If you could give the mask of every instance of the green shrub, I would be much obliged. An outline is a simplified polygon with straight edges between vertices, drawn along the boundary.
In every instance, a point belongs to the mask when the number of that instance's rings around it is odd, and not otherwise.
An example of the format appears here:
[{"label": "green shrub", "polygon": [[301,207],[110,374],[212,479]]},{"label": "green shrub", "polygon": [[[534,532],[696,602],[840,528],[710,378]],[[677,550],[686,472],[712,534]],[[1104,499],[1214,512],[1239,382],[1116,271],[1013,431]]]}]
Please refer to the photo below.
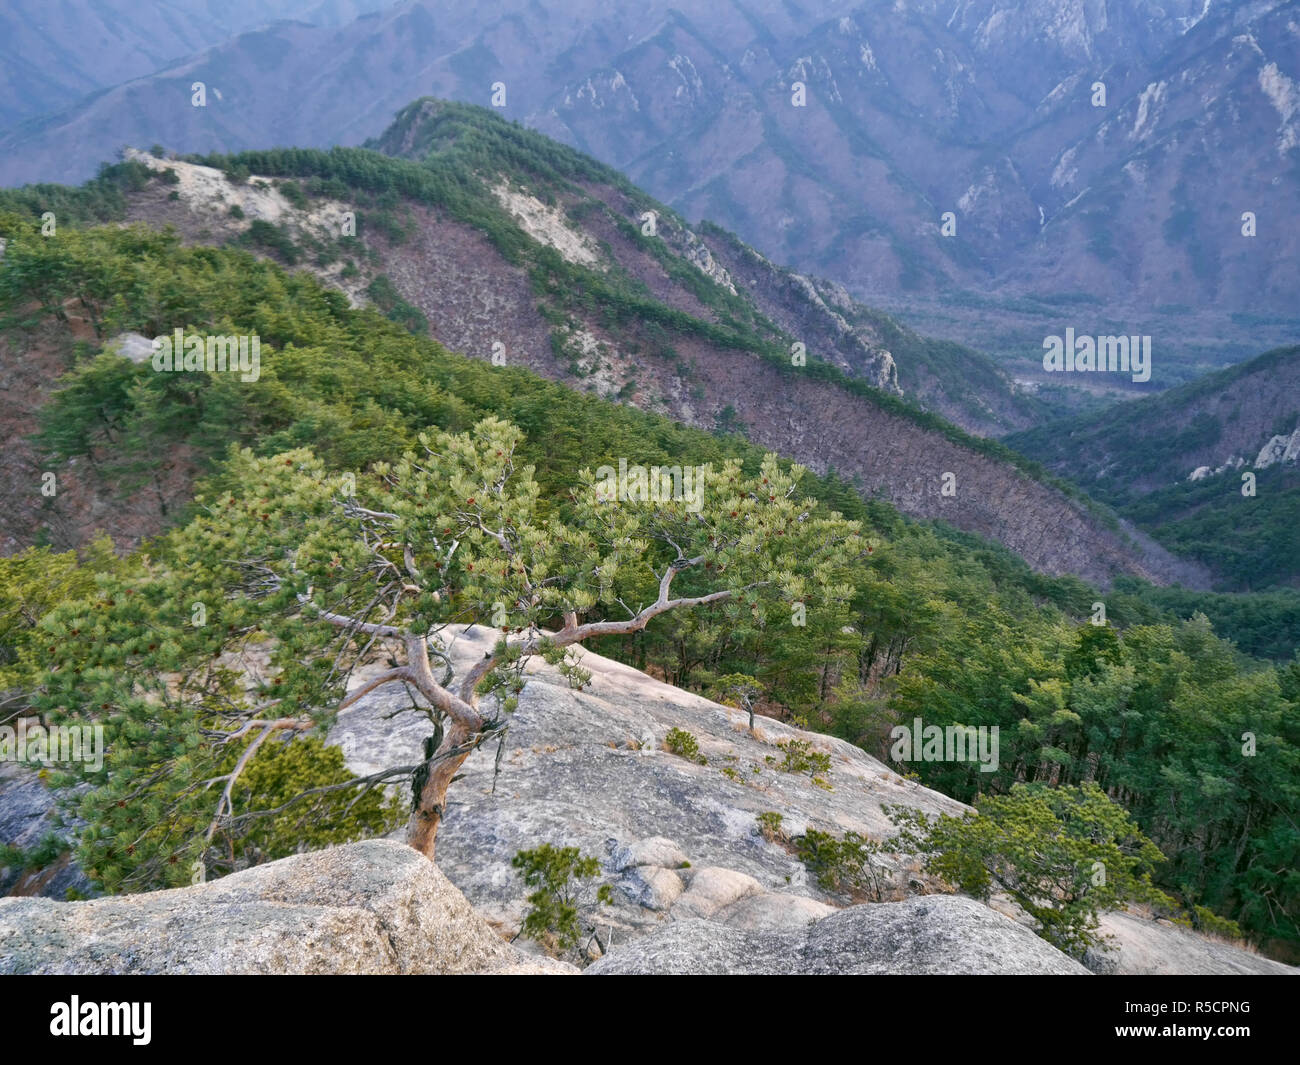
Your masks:
[{"label": "green shrub", "polygon": [[299,250],[289,234],[283,227],[274,225],[261,219],[252,221],[249,230],[241,237],[241,242],[258,246],[276,255],[289,265],[294,265],[298,262]]},{"label": "green shrub", "polygon": [[687,731],[675,727],[666,734],[665,742],[668,750],[674,754],[702,765],[707,764],[707,759],[700,754],[698,742],[695,736]]},{"label": "green shrub", "polygon": [[816,876],[820,886],[827,891],[848,894],[867,892],[878,902],[883,898],[884,876],[871,860],[883,849],[879,843],[852,831],[846,832],[842,839],[836,839],[832,834],[809,828],[804,835],[795,838],[796,854],[807,869]]},{"label": "green shrub", "polygon": [[69,852],[70,848],[68,843],[53,833],[49,833],[36,844],[26,849],[10,844],[0,844],[0,868],[10,868],[20,870],[38,870],[50,865]]},{"label": "green shrub", "polygon": [[380,274],[367,287],[367,295],[384,314],[387,318],[401,325],[410,332],[421,335],[428,333],[428,320],[422,312],[403,298],[391,281],[386,275]]},{"label": "green shrub", "polygon": [[792,773],[809,773],[817,779],[830,771],[831,759],[829,754],[813,750],[811,741],[793,739],[776,744],[784,755],[784,761],[777,766],[782,771]]},{"label": "green shrub", "polygon": [[887,806],[886,813],[903,828],[896,843],[924,855],[926,869],[966,893],[985,900],[995,892],[1006,892],[1035,922],[1037,934],[1064,952],[1080,959],[1089,948],[1100,946],[1098,913],[1132,900],[1171,906],[1175,903],[1151,885],[1151,870],[1165,858],[1120,805],[1111,801],[1093,782],[1079,786],[1052,789],[1040,784],[1017,784],[1009,794],[989,797],[978,804],[978,813],[957,817],[942,814],[932,821],[916,810]]},{"label": "green shrub", "polygon": [[[576,947],[582,934],[578,912],[592,886],[587,883],[600,874],[600,865],[595,857],[583,856],[577,847],[558,848],[548,843],[536,848],[517,852],[510,864],[520,872],[526,885],[535,889],[527,898],[532,907],[522,923],[519,934],[535,940],[554,952]],[[613,901],[612,890],[608,884],[597,886],[594,895],[594,902],[610,905]]]},{"label": "green shrub", "polygon": [[298,181],[288,180],[282,180],[276,183],[279,191],[292,206],[300,210],[305,210],[308,205],[307,197]]},{"label": "green shrub", "polygon": [[1204,906],[1194,905],[1189,912],[1172,917],[1175,923],[1204,934],[1230,939],[1239,940],[1243,938],[1242,928],[1235,922],[1219,915]]}]

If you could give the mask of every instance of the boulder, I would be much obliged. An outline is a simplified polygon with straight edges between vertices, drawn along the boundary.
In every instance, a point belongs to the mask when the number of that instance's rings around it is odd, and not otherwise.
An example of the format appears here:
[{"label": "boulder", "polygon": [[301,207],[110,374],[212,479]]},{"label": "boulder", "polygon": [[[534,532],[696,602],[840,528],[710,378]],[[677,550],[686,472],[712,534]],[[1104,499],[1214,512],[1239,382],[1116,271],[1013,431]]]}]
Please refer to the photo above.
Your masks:
[{"label": "boulder", "polygon": [[574,967],[525,955],[505,942],[428,859],[402,843],[374,840],[290,857],[194,887],[77,902],[9,898],[0,900],[0,974],[427,974],[529,972],[577,972]]},{"label": "boulder", "polygon": [[648,910],[657,911],[667,911],[682,895],[685,888],[680,876],[673,870],[652,866],[639,866],[627,869],[617,882],[618,888],[625,896]]},{"label": "boulder", "polygon": [[865,904],[846,908],[794,931],[747,930],[700,919],[676,921],[614,949],[586,970],[590,975],[658,974],[940,974],[1088,975],[1088,970],[1014,921],[973,900],[959,896],[922,896],[895,903]]},{"label": "boulder", "polygon": [[763,893],[745,897],[718,911],[713,919],[729,927],[749,931],[795,931],[813,922],[836,912],[835,907],[805,897],[783,893]]},{"label": "boulder", "polygon": [[687,864],[687,858],[676,842],[661,836],[653,836],[622,847],[612,840],[607,845],[612,844],[609,865],[612,870],[620,872],[633,867],[644,866],[655,866],[671,869],[681,868]]},{"label": "boulder", "polygon": [[764,893],[764,888],[754,877],[731,869],[718,867],[706,867],[695,871],[688,889],[679,900],[673,912],[676,918],[710,918],[721,910],[746,897]]}]

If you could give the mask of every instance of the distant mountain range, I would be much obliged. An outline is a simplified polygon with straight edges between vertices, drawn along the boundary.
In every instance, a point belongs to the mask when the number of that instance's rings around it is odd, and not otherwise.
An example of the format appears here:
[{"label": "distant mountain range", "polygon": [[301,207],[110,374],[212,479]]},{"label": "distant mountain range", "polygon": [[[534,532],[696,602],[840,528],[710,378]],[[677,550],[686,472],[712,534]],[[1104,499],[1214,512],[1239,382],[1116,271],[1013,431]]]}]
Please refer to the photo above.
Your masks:
[{"label": "distant mountain range", "polygon": [[[505,86],[501,112],[591,153],[691,219],[711,218],[774,260],[843,283],[855,297],[896,310],[929,332],[989,350],[1032,380],[1038,341],[1070,324],[1081,332],[1154,334],[1156,383],[1168,384],[1300,336],[1299,285],[1300,20],[1294,3],[1171,0],[1100,4],[1086,0],[802,4],[789,0],[622,4],[520,0],[456,8],[427,0],[395,5],[331,26],[308,3],[275,5],[273,13],[315,18],[255,29],[0,136],[0,181],[80,180],[125,143],[187,151],[229,151],[275,144],[356,144],[382,131],[400,106],[425,93],[489,105],[495,82]],[[194,81],[207,87],[206,107],[190,106]],[[1253,213],[1255,237],[1242,235],[1245,213]],[[156,53],[180,54],[179,40]]]},{"label": "distant mountain range", "polygon": [[[0,130],[8,131],[29,121],[45,119],[66,109],[89,106],[85,98],[128,81],[149,76],[169,64],[226,42],[239,33],[277,18],[299,18],[323,26],[337,25],[384,5],[381,0],[113,0],[9,0],[0,11]],[[92,156],[79,162],[88,175],[104,156]],[[78,166],[71,159],[64,166]]]}]

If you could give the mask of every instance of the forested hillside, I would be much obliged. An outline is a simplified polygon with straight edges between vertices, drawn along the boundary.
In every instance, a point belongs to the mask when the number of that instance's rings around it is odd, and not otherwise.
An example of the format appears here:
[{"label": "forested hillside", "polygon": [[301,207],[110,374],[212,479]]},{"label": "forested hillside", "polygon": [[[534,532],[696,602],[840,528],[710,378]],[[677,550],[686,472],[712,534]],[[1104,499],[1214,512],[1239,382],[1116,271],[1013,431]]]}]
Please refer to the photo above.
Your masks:
[{"label": "forested hillside", "polygon": [[[213,740],[210,717],[229,701],[255,722],[278,719],[279,690],[324,722],[341,695],[330,652],[308,633],[305,601],[263,578],[314,529],[301,560],[321,576],[360,564],[351,547],[330,541],[315,525],[348,500],[332,486],[349,480],[360,498],[381,498],[412,475],[402,453],[419,453],[422,433],[471,433],[489,415],[519,427],[514,462],[533,467],[541,515],[577,522],[585,505],[580,472],[608,464],[713,465],[739,460],[745,478],[765,477],[761,450],[721,425],[709,433],[543,379],[526,369],[458,356],[319,281],[238,248],[191,246],[143,227],[60,228],[53,240],[12,211],[0,221],[6,244],[0,279],[6,358],[48,358],[69,368],[39,416],[40,468],[72,475],[70,495],[124,486],[127,505],[154,505],[152,537],[122,559],[97,549],[77,560],[37,545],[0,562],[0,638],[5,690],[63,721],[95,716],[108,724],[111,754],[90,795],[69,795],[89,825],[79,855],[97,881],[125,890],[178,881],[210,842],[211,801],[195,801],[193,785],[249,754],[255,772],[234,789],[217,848],[245,862],[292,852],[302,843],[349,837],[357,818],[378,825],[388,816],[375,794],[343,816],[349,792],[329,791],[280,821],[240,818],[307,786],[330,787],[347,779],[339,759],[310,741]],[[1005,791],[1013,782],[1100,783],[1165,852],[1157,881],[1207,927],[1216,912],[1276,949],[1297,940],[1300,662],[1274,666],[1241,657],[1200,618],[1184,623],[1153,615],[1139,598],[1105,595],[1074,577],[1043,577],[995,544],[907,519],[835,477],[806,474],[781,523],[835,511],[860,524],[842,599],[809,591],[805,624],[791,628],[792,600],[723,602],[656,618],[640,633],[597,640],[592,647],[653,670],[683,687],[724,695],[743,675],[768,713],[804,721],[888,759],[890,726],[920,715],[934,724],[999,725],[1005,738],[999,772],[941,762],[901,766],[959,799]],[[259,336],[262,362],[255,383],[228,372],[167,373],[103,348],[121,333],[161,336],[174,330]],[[618,599],[646,602],[650,570],[672,561],[659,542],[618,576]],[[160,714],[147,711],[124,678],[159,686],[178,675],[192,683]],[[11,500],[57,511],[65,491],[42,497],[38,469],[26,484],[6,484]],[[64,194],[85,213],[113,213],[113,191]],[[250,655],[269,655],[250,689],[227,669]],[[121,844],[133,823],[154,826],[138,847]],[[557,606],[536,616],[556,629],[569,623]],[[212,624],[195,625],[194,603],[206,603]],[[456,597],[435,605],[440,616],[456,616]]]},{"label": "forested hillside", "polygon": [[1018,433],[1005,439],[1008,444],[1071,479],[1181,555],[1198,559],[1214,573],[1222,591],[1280,589],[1279,594],[1294,606],[1300,603],[1300,557],[1294,547],[1300,512],[1300,347],[1289,345],[1163,393]]},{"label": "forested hillside", "polygon": [[[419,333],[426,330],[453,350],[533,370],[611,400],[627,401],[704,429],[743,430],[749,439],[824,472],[834,468],[865,495],[886,499],[911,516],[940,519],[1006,545],[1044,573],[1078,573],[1104,583],[1119,574],[1200,585],[1201,571],[1126,530],[1103,508],[1000,444],[973,436],[892,391],[892,355],[819,299],[808,303],[796,338],[763,313],[761,299],[735,284],[700,237],[667,210],[588,158],[477,109],[425,102],[394,127],[450,141],[419,165],[355,148],[320,152],[281,150],[205,160],[222,168],[188,169],[153,158],[148,171],[133,161],[78,193],[41,187],[15,192],[10,201],[34,214],[42,197],[70,211],[114,212],[120,195],[126,218],[173,224],[191,243],[234,243],[320,273],[356,301],[371,302]],[[320,218],[339,218],[350,208],[358,214],[356,236],[321,227]]]}]

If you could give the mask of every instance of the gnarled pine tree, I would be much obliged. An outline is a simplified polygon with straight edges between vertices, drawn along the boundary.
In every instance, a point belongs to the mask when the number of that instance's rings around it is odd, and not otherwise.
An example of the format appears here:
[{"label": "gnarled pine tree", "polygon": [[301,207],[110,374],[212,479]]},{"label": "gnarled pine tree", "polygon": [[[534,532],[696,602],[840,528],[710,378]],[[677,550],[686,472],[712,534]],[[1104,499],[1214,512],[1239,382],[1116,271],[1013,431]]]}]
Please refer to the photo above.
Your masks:
[{"label": "gnarled pine tree", "polygon": [[[82,811],[101,850],[114,846],[115,868],[174,860],[178,848],[192,855],[229,838],[259,811],[237,809],[238,782],[266,741],[322,730],[337,712],[384,684],[404,683],[436,728],[419,761],[350,783],[373,786],[410,776],[416,785],[408,833],[410,844],[432,858],[449,787],[468,755],[500,732],[522,686],[524,662],[542,654],[579,686],[587,679],[571,652],[590,637],[634,633],[665,612],[716,603],[737,616],[782,602],[812,610],[839,611],[852,594],[846,571],[863,550],[856,525],[798,495],[799,468],[784,470],[773,455],[750,477],[735,463],[705,468],[694,493],[674,492],[671,478],[650,486],[653,469],[616,499],[590,469],[578,472],[568,499],[544,499],[530,467],[515,466],[520,429],[491,417],[461,435],[435,431],[420,436],[421,450],[357,476],[330,471],[305,448],[265,458],[236,452],[189,524],[163,539],[143,575],[102,588],[97,601],[66,605],[47,619],[56,666],[47,676],[42,702],[66,719],[94,717],[109,724],[111,751],[103,774]],[[451,669],[449,626],[488,624],[499,634],[492,650],[459,678]],[[354,667],[385,654],[391,667],[346,693]],[[143,870],[118,882],[143,886],[160,878]],[[329,793],[350,785],[337,780],[310,793]],[[120,841],[132,836],[130,860]]]}]

